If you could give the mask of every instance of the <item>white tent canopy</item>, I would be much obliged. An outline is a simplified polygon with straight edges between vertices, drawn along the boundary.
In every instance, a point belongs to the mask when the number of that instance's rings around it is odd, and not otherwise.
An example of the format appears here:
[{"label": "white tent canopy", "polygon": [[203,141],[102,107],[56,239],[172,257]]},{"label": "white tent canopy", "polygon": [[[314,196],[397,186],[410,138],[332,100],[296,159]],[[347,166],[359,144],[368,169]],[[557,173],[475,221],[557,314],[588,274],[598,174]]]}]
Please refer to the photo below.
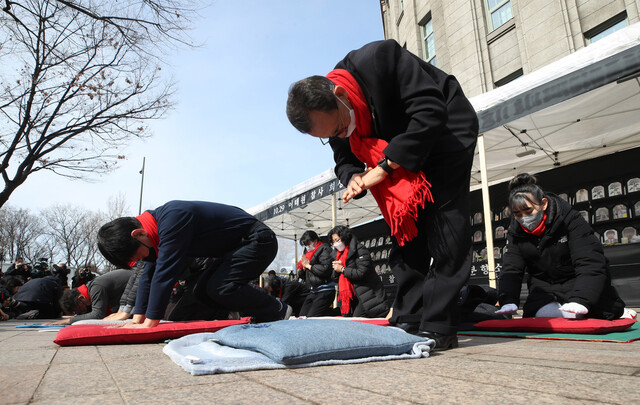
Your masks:
[{"label": "white tent canopy", "polygon": [[[485,186],[502,182],[521,172],[535,173],[631,148],[640,145],[640,24],[632,25],[547,66],[520,78],[504,86],[471,99],[480,121],[480,132],[484,134],[484,151],[477,150],[472,173],[472,189],[482,186],[480,152],[485,152],[487,175]],[[334,223],[356,226],[381,216],[371,194],[343,205],[340,200],[342,186],[330,169],[249,210],[274,230],[281,238],[296,239],[308,228],[320,234],[326,233]]]}]

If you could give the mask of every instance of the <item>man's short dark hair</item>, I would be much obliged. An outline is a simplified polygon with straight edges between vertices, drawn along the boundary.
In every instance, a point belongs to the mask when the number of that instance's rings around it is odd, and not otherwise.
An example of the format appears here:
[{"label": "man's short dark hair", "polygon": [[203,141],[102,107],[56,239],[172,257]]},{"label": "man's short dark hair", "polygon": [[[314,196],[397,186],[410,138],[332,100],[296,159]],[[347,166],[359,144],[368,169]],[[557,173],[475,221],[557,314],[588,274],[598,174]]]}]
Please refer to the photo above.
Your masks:
[{"label": "man's short dark hair", "polygon": [[316,75],[301,80],[293,84],[289,90],[286,110],[287,116],[291,124],[302,133],[309,133],[312,129],[309,114],[313,110],[329,112],[338,108],[336,99],[333,92],[335,86],[333,82],[325,77]]},{"label": "man's short dark hair", "polygon": [[348,246],[350,244],[352,237],[352,232],[350,228],[346,226],[342,225],[337,225],[328,232],[328,237],[331,242],[332,235],[334,234],[338,235],[343,243]]},{"label": "man's short dark hair", "polygon": [[269,275],[265,277],[263,277],[263,288],[268,291],[271,290],[272,295],[277,295],[278,290],[282,287],[282,282],[281,278],[276,275]]},{"label": "man's short dark hair", "polygon": [[136,218],[130,217],[120,217],[102,226],[98,232],[97,243],[101,254],[111,263],[119,268],[130,269],[130,260],[141,244],[131,236],[131,232],[136,229],[141,228],[141,224]]},{"label": "man's short dark hair", "polygon": [[310,242],[319,240],[319,238],[318,234],[314,231],[309,230],[304,232],[300,239],[300,245],[305,246],[310,243]]},{"label": "man's short dark hair", "polygon": [[81,295],[77,288],[68,289],[63,292],[62,296],[59,301],[60,306],[63,311],[66,315],[76,315],[75,311],[78,306],[80,302],[79,296]]}]

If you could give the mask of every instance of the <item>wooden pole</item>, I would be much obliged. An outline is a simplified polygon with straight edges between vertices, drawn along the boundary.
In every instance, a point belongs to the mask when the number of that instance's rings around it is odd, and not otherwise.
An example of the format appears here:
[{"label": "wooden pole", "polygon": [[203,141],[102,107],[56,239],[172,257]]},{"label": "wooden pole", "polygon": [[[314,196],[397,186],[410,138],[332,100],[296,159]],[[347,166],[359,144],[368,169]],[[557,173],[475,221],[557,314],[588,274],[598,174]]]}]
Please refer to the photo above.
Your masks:
[{"label": "wooden pole", "polygon": [[483,210],[485,229],[485,236],[487,251],[487,261],[489,282],[489,286],[493,288],[497,288],[495,270],[495,261],[493,249],[493,238],[492,223],[493,219],[491,213],[490,201],[485,153],[484,134],[480,134],[478,137],[478,146],[480,166],[482,187],[483,206]]}]

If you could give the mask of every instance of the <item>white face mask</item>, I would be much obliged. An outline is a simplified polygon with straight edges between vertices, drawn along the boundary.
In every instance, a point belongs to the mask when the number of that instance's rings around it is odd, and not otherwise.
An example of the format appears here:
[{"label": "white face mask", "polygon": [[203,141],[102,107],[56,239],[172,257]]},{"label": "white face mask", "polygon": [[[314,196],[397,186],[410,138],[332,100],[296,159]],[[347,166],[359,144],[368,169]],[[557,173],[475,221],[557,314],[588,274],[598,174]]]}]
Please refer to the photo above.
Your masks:
[{"label": "white face mask", "polygon": [[306,249],[308,252],[312,251],[315,247],[315,245],[316,244],[312,243],[308,245],[306,245]]},{"label": "white face mask", "polygon": [[343,251],[345,248],[345,244],[341,241],[339,242],[337,242],[333,243],[333,247],[337,250],[339,251]]},{"label": "white face mask", "polygon": [[349,110],[350,122],[347,129],[347,133],[346,136],[347,138],[352,134],[356,127],[356,120],[354,110],[348,107],[345,102],[340,99],[340,98],[336,96],[337,99]]}]

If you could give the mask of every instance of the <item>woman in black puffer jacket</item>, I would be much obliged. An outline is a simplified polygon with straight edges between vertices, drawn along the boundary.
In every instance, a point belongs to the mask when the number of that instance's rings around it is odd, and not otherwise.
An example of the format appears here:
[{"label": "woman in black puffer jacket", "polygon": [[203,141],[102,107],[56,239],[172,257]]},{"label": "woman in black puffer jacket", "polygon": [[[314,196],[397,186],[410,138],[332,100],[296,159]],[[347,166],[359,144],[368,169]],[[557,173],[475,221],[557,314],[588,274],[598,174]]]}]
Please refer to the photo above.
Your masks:
[{"label": "woman in black puffer jacket", "polygon": [[359,242],[348,227],[340,225],[329,231],[328,237],[333,247],[332,256],[334,260],[332,264],[335,278],[339,278],[339,289],[338,296],[341,302],[341,311],[344,316],[376,318],[386,317],[389,311],[389,305],[385,298],[384,286],[380,278],[376,273],[371,262],[370,252],[363,246]]},{"label": "woman in black puffer jacket", "polygon": [[529,294],[523,308],[525,317],[562,317],[567,318],[584,317],[606,319],[617,319],[624,313],[624,303],[611,283],[608,261],[604,255],[602,246],[591,227],[576,210],[556,195],[544,192],[536,184],[536,178],[526,173],[517,175],[509,184],[509,203],[513,216],[509,229],[506,250],[503,256],[503,266],[499,282],[499,300],[502,307],[497,313],[511,313],[517,311],[522,281],[526,271]]},{"label": "woman in black puffer jacket", "polygon": [[336,281],[332,278],[331,259],[331,248],[322,242],[316,232],[312,231],[307,231],[300,237],[300,244],[305,247],[306,252],[301,256],[301,260],[298,263],[298,269],[300,276],[305,279],[305,283],[310,290],[300,310],[300,316],[312,317],[329,316],[333,315],[333,310],[332,306],[335,296],[335,291]]}]

